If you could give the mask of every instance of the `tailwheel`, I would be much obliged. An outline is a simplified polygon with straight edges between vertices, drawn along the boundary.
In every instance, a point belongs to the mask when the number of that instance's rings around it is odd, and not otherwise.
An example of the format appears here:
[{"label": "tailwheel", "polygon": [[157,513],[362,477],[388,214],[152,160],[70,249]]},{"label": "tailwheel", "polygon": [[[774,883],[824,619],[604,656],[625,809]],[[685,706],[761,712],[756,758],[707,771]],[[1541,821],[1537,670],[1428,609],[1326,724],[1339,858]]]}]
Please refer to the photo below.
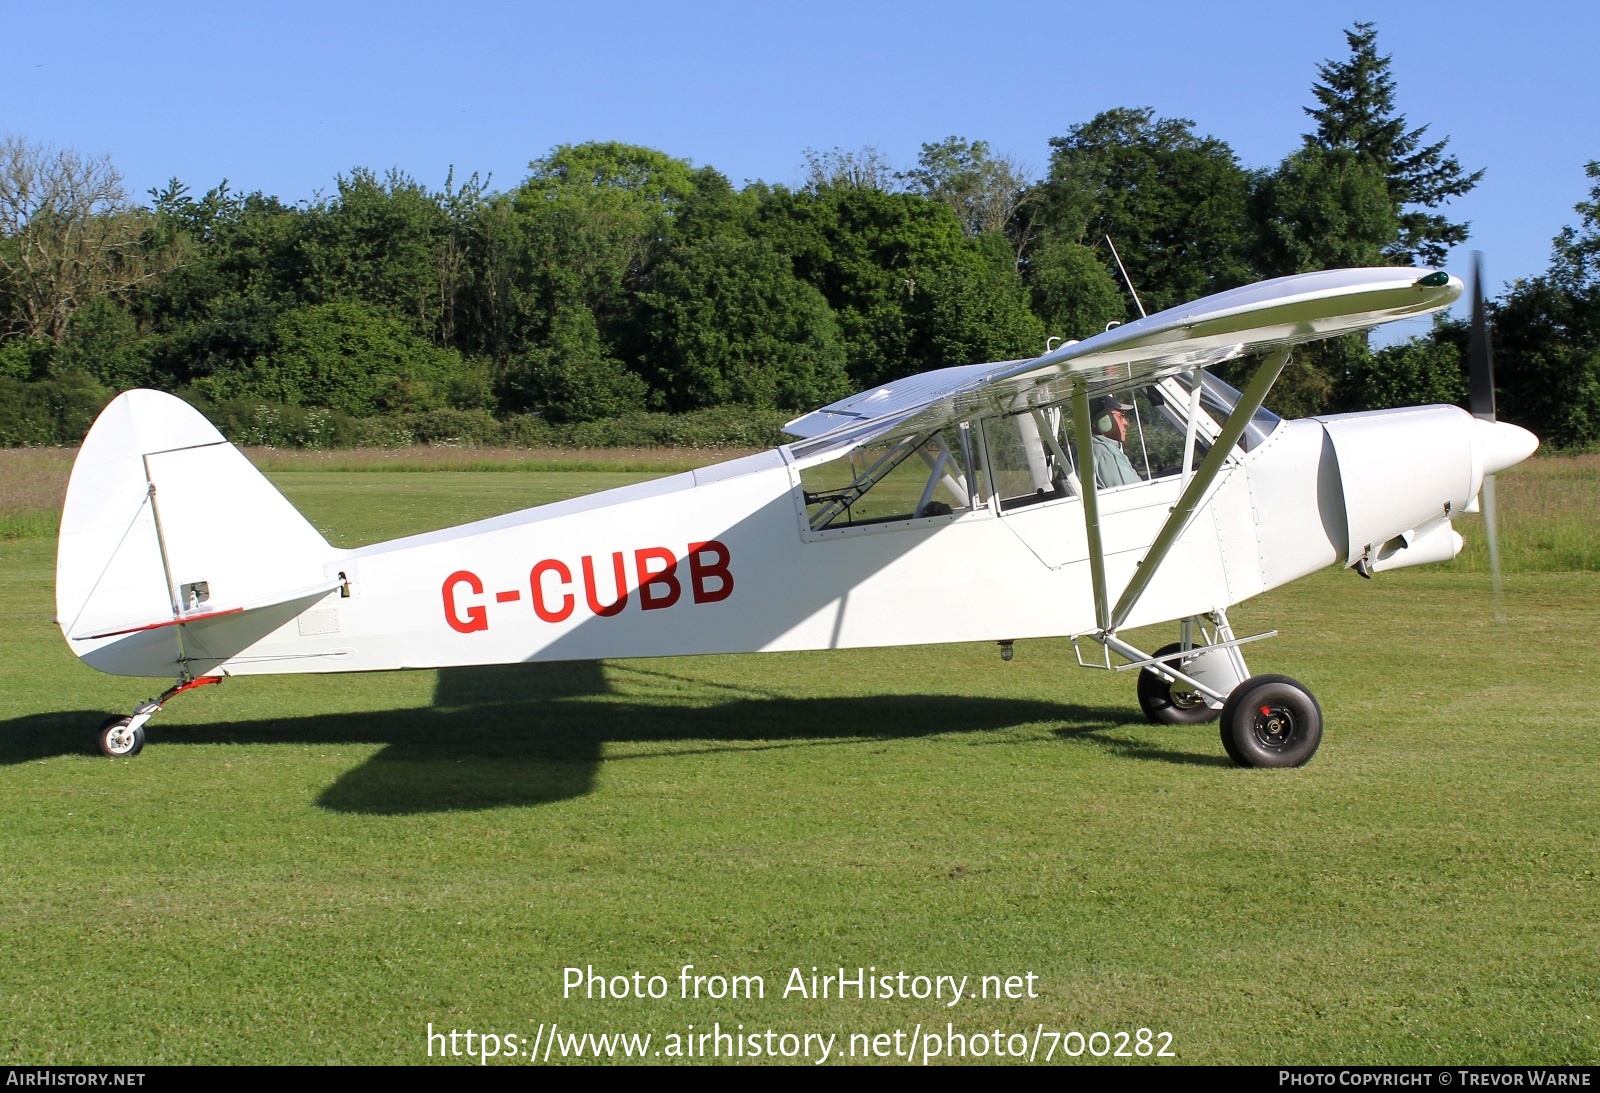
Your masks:
[{"label": "tailwheel", "polygon": [[129,757],[139,754],[146,742],[144,725],[172,699],[182,693],[204,686],[222,683],[223,676],[204,676],[196,678],[184,678],[158,696],[138,705],[131,716],[111,716],[102,723],[95,736],[99,752],[110,757]]},{"label": "tailwheel", "polygon": [[1304,686],[1291,678],[1279,674],[1250,677],[1238,685],[1228,697],[1221,714],[1221,737],[1225,750],[1237,765],[1252,767],[1296,767],[1306,764],[1317,751],[1322,733],[1322,713],[1314,697]]},{"label": "tailwheel", "polygon": [[140,753],[145,743],[145,735],[142,725],[134,727],[131,716],[112,716],[102,723],[96,735],[96,740],[99,751],[109,757],[131,757]]},{"label": "tailwheel", "polygon": [[[1208,705],[1203,695],[1186,689],[1180,684],[1170,683],[1148,667],[1141,670],[1137,682],[1137,695],[1140,706],[1147,719],[1155,724],[1190,725],[1208,722],[1218,717],[1218,711]],[[1160,648],[1153,656],[1160,658],[1181,651],[1182,645],[1174,643]],[[1183,666],[1186,662],[1180,661],[1173,664],[1183,671],[1189,670]]]}]

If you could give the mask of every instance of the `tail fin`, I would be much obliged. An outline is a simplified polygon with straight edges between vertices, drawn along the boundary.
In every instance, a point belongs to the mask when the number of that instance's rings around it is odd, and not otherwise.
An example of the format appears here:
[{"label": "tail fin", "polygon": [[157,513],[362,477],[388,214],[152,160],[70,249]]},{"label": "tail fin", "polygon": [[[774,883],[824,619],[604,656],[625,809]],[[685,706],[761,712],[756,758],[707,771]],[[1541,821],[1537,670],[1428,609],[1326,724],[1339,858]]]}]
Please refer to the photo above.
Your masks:
[{"label": "tail fin", "polygon": [[186,625],[327,593],[340,583],[328,570],[339,555],[293,506],[199,413],[176,397],[144,389],[122,393],[105,408],[86,437],[72,471],[62,515],[56,573],[57,620],[74,653],[102,670],[131,675],[180,675],[192,661],[216,661],[185,652]]}]

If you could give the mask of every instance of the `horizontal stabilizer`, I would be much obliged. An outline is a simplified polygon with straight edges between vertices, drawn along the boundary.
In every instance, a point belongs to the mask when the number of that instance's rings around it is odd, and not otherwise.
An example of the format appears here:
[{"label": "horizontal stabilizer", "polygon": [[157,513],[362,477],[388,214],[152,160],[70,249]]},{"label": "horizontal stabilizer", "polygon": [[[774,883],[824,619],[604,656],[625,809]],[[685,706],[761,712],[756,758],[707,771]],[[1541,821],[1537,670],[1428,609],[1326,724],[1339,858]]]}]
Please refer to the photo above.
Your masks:
[{"label": "horizontal stabilizer", "polygon": [[336,579],[317,586],[277,595],[269,599],[244,605],[217,607],[208,606],[147,622],[105,632],[76,635],[69,640],[88,641],[156,630],[171,626],[195,624],[227,616],[238,615],[284,604],[309,599],[319,599],[342,587],[345,582],[341,579]]}]

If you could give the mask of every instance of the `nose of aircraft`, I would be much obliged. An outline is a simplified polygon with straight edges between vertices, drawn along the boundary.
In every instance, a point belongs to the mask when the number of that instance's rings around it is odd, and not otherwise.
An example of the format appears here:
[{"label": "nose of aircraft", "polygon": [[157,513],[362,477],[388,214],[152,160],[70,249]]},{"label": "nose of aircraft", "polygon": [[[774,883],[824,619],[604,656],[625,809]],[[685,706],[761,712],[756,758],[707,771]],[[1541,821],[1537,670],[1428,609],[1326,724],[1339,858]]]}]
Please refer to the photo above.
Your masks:
[{"label": "nose of aircraft", "polygon": [[1539,445],[1539,439],[1528,430],[1507,422],[1496,422],[1474,418],[1474,445],[1477,449],[1484,475],[1495,474],[1519,463],[1531,455]]}]

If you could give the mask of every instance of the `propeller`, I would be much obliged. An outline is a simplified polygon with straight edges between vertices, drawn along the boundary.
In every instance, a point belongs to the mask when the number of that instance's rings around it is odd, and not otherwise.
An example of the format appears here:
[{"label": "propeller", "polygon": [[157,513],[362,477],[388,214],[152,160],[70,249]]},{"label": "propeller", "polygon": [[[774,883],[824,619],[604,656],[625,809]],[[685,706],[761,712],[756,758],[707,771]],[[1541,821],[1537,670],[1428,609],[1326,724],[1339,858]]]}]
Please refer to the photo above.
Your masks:
[{"label": "propeller", "polygon": [[[1485,314],[1481,251],[1473,253],[1473,295],[1468,353],[1468,362],[1471,414],[1492,424],[1496,421],[1495,393],[1492,356]],[[1505,623],[1503,587],[1498,546],[1495,477],[1491,472],[1483,477],[1481,493],[1481,508],[1484,519],[1492,579],[1496,623]]]}]

